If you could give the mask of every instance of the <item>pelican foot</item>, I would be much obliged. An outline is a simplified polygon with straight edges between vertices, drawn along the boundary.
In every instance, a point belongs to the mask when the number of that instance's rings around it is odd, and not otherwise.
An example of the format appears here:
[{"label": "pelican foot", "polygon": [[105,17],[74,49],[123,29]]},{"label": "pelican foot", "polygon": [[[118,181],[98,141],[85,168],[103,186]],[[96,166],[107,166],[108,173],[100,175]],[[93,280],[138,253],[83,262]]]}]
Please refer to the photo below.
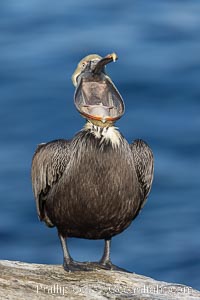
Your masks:
[{"label": "pelican foot", "polygon": [[78,262],[71,260],[73,261],[67,262],[69,263],[65,262],[63,263],[63,267],[65,271],[70,272],[74,272],[83,270],[82,269],[82,264]]},{"label": "pelican foot", "polygon": [[73,261],[73,260],[67,263],[64,262],[63,267],[65,271],[69,272],[86,271],[94,271],[100,269],[100,265],[98,263],[94,262],[81,262]]},{"label": "pelican foot", "polygon": [[110,261],[105,263],[97,262],[81,262],[71,261],[68,263],[64,263],[63,266],[64,270],[68,272],[87,271],[94,271],[102,269],[107,270],[111,270],[125,272],[130,273],[132,273],[127,270],[119,267],[111,263]]},{"label": "pelican foot", "polygon": [[132,273],[127,270],[123,268],[121,268],[113,264],[112,263],[111,261],[103,262],[100,261],[98,264],[100,268],[107,270],[111,270],[125,272],[130,273]]}]

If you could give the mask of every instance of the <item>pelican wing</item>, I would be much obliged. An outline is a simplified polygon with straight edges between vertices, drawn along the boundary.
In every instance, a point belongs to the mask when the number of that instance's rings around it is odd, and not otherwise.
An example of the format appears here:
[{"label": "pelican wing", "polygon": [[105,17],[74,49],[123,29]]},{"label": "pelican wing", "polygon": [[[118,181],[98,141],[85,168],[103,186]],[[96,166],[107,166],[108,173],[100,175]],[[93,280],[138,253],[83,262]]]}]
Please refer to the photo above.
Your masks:
[{"label": "pelican wing", "polygon": [[140,209],[141,208],[143,207],[146,201],[152,185],[154,169],[154,162],[152,150],[151,151],[150,147],[142,140],[137,139],[130,146],[133,155],[136,171],[139,183],[144,196],[143,199],[143,203],[142,201]]},{"label": "pelican wing", "polygon": [[70,158],[69,151],[70,141],[64,140],[57,140],[44,144],[40,144],[37,148],[33,157],[31,174],[32,178],[32,184],[34,195],[36,200],[37,212],[40,219],[46,221],[47,225],[51,226],[53,224],[48,224],[50,220],[47,220],[47,216],[45,215],[44,206],[45,199],[48,193],[52,186],[58,182],[67,166]]}]

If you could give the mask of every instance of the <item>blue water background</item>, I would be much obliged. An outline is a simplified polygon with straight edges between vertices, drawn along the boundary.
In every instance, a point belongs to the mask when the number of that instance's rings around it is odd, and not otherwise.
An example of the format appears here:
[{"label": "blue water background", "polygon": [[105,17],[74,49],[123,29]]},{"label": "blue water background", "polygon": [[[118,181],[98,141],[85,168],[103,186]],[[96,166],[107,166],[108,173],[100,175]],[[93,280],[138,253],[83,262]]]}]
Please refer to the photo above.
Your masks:
[{"label": "blue water background", "polygon": [[[129,142],[136,138],[142,138],[151,145],[155,158],[155,177],[153,187],[148,202],[140,215],[126,231],[113,239],[112,250],[112,259],[114,263],[135,272],[161,280],[183,283],[200,289],[200,53],[200,1],[153,0],[117,1],[70,0],[66,1],[38,0],[2,0],[0,6],[0,180],[0,259],[20,260],[29,262],[55,264],[62,264],[62,253],[55,229],[49,229],[38,221],[31,188],[30,171],[31,159],[37,144],[59,138],[70,138],[83,127],[84,122],[75,109],[73,102],[74,89],[71,82],[71,76],[78,61],[84,56],[91,53],[105,55],[114,51],[119,55],[118,63],[108,65],[107,70],[123,96],[126,106],[126,113],[117,125]],[[101,256],[103,249],[103,242],[71,239],[69,245],[73,257],[78,260],[97,260]]]}]

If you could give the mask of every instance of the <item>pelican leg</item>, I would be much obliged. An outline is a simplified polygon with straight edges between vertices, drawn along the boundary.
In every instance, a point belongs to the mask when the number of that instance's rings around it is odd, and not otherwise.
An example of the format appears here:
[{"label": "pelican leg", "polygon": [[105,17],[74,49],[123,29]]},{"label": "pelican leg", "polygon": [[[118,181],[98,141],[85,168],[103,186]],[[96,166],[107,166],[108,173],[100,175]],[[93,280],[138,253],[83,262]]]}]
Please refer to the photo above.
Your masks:
[{"label": "pelican leg", "polygon": [[130,272],[122,268],[115,266],[117,265],[112,264],[110,257],[111,243],[111,239],[105,239],[105,243],[103,256],[102,257],[100,261],[99,260],[99,264],[102,268],[110,270],[115,270],[117,271]]},{"label": "pelican leg", "polygon": [[70,272],[77,271],[81,270],[81,265],[77,262],[73,260],[69,253],[69,252],[65,239],[62,235],[63,234],[58,233],[62,248],[63,252],[63,267],[65,271]]},{"label": "pelican leg", "polygon": [[102,257],[100,261],[99,262],[101,265],[107,267],[111,269],[112,264],[110,258],[110,253],[111,243],[111,239],[105,239],[105,243],[103,256]]}]

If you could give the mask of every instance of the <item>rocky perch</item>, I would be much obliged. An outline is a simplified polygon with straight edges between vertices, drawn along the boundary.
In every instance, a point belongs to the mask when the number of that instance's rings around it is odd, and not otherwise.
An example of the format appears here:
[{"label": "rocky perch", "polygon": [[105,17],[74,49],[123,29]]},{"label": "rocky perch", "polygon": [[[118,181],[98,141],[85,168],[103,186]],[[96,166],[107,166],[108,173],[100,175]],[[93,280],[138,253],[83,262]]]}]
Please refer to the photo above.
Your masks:
[{"label": "rocky perch", "polygon": [[135,299],[139,300],[152,299],[162,299],[166,300],[171,299],[200,299],[200,292],[184,285],[167,283],[168,282],[157,281],[151,278],[131,273],[122,272],[99,269],[95,270],[96,271],[68,273],[63,270],[62,266],[54,265],[44,265],[2,260],[0,263],[0,299],[25,300],[30,299],[34,300],[53,299],[102,299]]}]

